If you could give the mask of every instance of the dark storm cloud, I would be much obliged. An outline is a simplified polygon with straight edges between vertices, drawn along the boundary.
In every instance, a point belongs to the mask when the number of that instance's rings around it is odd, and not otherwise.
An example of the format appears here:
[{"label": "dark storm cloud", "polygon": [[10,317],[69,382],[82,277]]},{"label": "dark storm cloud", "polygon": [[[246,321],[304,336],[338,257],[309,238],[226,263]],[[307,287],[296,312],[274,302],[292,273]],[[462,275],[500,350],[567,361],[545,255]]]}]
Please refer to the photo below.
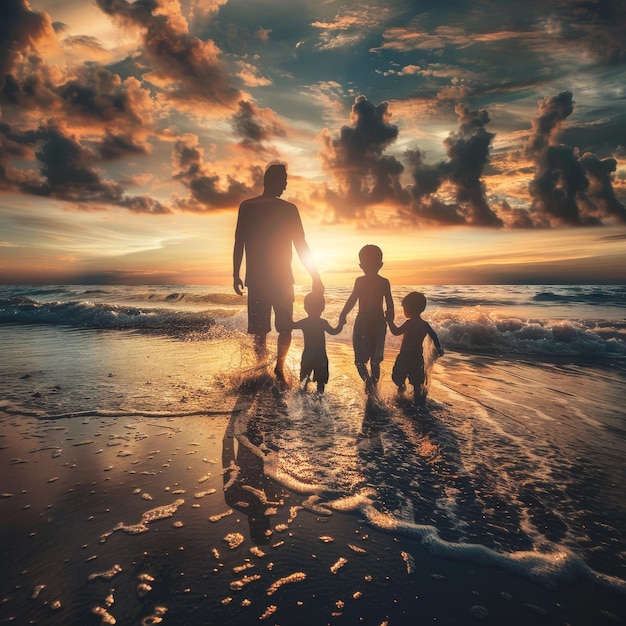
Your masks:
[{"label": "dark storm cloud", "polygon": [[613,158],[609,158],[601,160],[591,153],[586,153],[581,157],[580,162],[586,173],[589,183],[588,196],[593,204],[595,209],[600,217],[614,217],[622,222],[626,222],[626,207],[616,198],[612,183],[612,177],[617,168],[617,161]]},{"label": "dark storm cloud", "polygon": [[573,42],[576,46],[585,48],[599,61],[606,64],[621,64],[626,62],[626,47],[624,41],[626,30],[626,3],[622,0],[572,0],[562,2],[555,7],[556,13],[567,27],[561,36],[564,41]]},{"label": "dark storm cloud", "polygon": [[189,190],[192,197],[178,200],[175,205],[179,208],[186,211],[197,212],[227,209],[235,209],[242,200],[253,195],[255,189],[262,189],[263,172],[261,168],[255,167],[250,168],[253,181],[252,188],[228,175],[224,182],[219,175],[209,172],[204,161],[202,149],[195,136],[188,136],[177,140],[173,150],[173,163],[175,170],[174,178],[178,180]]},{"label": "dark storm cloud", "polygon": [[[0,123],[0,187],[29,194],[53,198],[74,203],[84,209],[89,209],[90,205],[113,205],[122,207],[134,212],[142,212],[158,214],[170,212],[169,208],[156,200],[145,196],[128,196],[121,185],[104,178],[96,166],[98,159],[97,155],[61,129],[52,124],[26,133],[12,131],[9,125]],[[8,164],[9,158],[30,156],[33,151],[41,167],[38,173],[31,170],[26,172],[11,168]]]},{"label": "dark storm cloud", "polygon": [[458,225],[463,224],[465,220],[458,210],[458,206],[447,204],[436,196],[446,177],[446,163],[442,161],[434,165],[427,163],[424,159],[423,153],[419,150],[409,150],[405,155],[413,181],[410,191],[413,200],[411,204],[411,217],[423,222],[440,225]]},{"label": "dark storm cloud", "polygon": [[555,142],[564,122],[573,112],[573,94],[568,91],[564,91],[556,96],[546,97],[538,103],[539,107],[539,115],[531,121],[532,131],[527,144],[526,151],[531,156],[540,157],[545,153],[548,146]]},{"label": "dark storm cloud", "polygon": [[13,191],[17,189],[32,176],[12,167],[11,163],[13,159],[26,159],[32,156],[37,134],[33,132],[23,132],[13,130],[9,124],[0,122],[0,189],[10,190]]},{"label": "dark storm cloud", "polygon": [[76,76],[58,87],[57,92],[62,101],[67,114],[75,118],[90,119],[103,122],[124,121],[134,126],[144,126],[146,116],[151,114],[148,92],[142,88],[137,80],[133,78],[122,81],[118,75],[101,66],[94,64],[90,64],[82,67],[76,72]]},{"label": "dark storm cloud", "polygon": [[[486,110],[472,111],[462,104],[458,104],[455,108],[458,119],[458,129],[452,132],[443,142],[449,159],[432,165],[425,162],[422,151],[416,150],[409,151],[406,155],[409,162],[413,183],[411,190],[413,201],[411,207],[413,216],[419,220],[442,225],[465,224],[475,226],[502,227],[503,222],[489,205],[486,198],[486,191],[482,179],[483,170],[489,161],[489,151],[494,134],[487,131],[485,126],[491,120]],[[436,196],[443,182],[449,182],[454,188],[456,203],[448,204]]]},{"label": "dark storm cloud", "polygon": [[230,85],[229,77],[219,58],[219,50],[212,41],[204,41],[189,34],[187,23],[181,14],[176,12],[174,4],[150,0],[138,0],[132,3],[125,0],[97,0],[98,6],[106,13],[126,24],[141,27],[143,31],[144,51],[147,56],[154,64],[154,71],[147,77],[163,88],[168,95],[183,100],[199,101],[220,106],[231,107],[240,99],[240,92]]},{"label": "dark storm cloud", "polygon": [[612,174],[616,168],[616,161],[612,159],[601,160],[591,154],[585,154],[581,160],[574,148],[558,143],[565,120],[573,113],[574,105],[572,93],[567,91],[554,96],[545,98],[539,102],[539,116],[532,120],[532,130],[526,150],[536,165],[535,176],[528,187],[532,199],[531,210],[538,223],[574,225],[586,225],[599,224],[602,217],[613,217],[626,222],[626,212],[623,205],[616,199],[612,186]]},{"label": "dark storm cloud", "polygon": [[529,191],[532,199],[531,210],[539,221],[544,220],[548,223],[555,224],[580,225],[582,223],[578,200],[587,191],[588,183],[583,169],[571,148],[557,143],[560,131],[566,119],[572,114],[574,105],[572,93],[566,90],[556,96],[546,97],[539,102],[539,115],[531,121],[532,130],[525,151],[534,161],[536,168],[535,175],[529,186]]},{"label": "dark storm cloud", "polygon": [[365,216],[368,206],[385,201],[396,201],[405,195],[399,180],[400,175],[404,170],[403,166],[395,157],[383,155],[383,151],[398,138],[398,127],[388,122],[391,117],[387,101],[375,106],[364,96],[357,96],[352,109],[352,125],[342,127],[338,138],[333,139],[326,133],[324,140],[324,148],[321,154],[324,167],[334,177],[339,189],[332,193],[327,193],[327,200],[333,207],[337,219]]},{"label": "dark storm cloud", "polygon": [[6,75],[12,73],[23,52],[33,51],[38,42],[51,37],[54,33],[50,19],[47,14],[32,11],[25,0],[3,0],[1,9],[0,30],[0,79],[4,79]]},{"label": "dark storm cloud", "polygon": [[464,104],[458,104],[455,109],[458,117],[459,128],[444,141],[449,159],[446,169],[447,178],[455,187],[459,209],[467,224],[478,226],[491,226],[498,227],[503,225],[501,220],[488,205],[482,180],[483,169],[488,162],[491,142],[495,134],[487,131],[485,127],[490,118],[486,110],[470,111]]}]

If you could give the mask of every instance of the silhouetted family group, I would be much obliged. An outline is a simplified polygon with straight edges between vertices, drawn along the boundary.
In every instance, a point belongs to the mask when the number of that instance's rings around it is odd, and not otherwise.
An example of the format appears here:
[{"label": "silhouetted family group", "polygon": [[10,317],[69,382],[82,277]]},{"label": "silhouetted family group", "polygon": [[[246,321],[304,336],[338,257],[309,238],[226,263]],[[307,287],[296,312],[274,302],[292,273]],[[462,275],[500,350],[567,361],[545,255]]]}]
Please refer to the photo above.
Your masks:
[{"label": "silhouetted family group", "polygon": [[[411,292],[403,298],[402,305],[406,321],[399,326],[395,324],[394,304],[389,280],[378,274],[383,265],[383,252],[377,245],[366,245],[358,253],[363,276],[358,277],[334,327],[322,317],[325,307],[324,288],[307,243],[298,209],[295,205],[280,198],[287,185],[287,172],[284,164],[273,164],[265,171],[263,195],[242,202],[239,208],[233,256],[233,287],[242,296],[244,284],[239,275],[244,252],[246,256],[245,286],[248,290],[248,333],[254,334],[254,348],[259,362],[265,362],[268,356],[266,341],[273,309],[275,326],[278,333],[276,366],[273,372],[279,381],[285,382],[284,367],[293,329],[303,330],[304,348],[301,361],[300,382],[306,386],[311,380],[317,383],[317,392],[323,392],[329,376],[325,334],[336,335],[344,328],[349,312],[358,304],[358,312],[354,322],[353,341],[356,367],[368,390],[374,390],[379,380],[387,326],[394,335],[402,335],[402,343],[392,371],[392,379],[401,394],[406,390],[406,382],[413,386],[415,402],[423,404],[426,398],[423,341],[427,335],[431,337],[440,356],[444,354],[436,333],[421,316],[426,306],[426,297],[420,292]],[[312,279],[312,290],[303,298],[307,318],[293,322],[294,279],[291,267],[292,245]]]}]

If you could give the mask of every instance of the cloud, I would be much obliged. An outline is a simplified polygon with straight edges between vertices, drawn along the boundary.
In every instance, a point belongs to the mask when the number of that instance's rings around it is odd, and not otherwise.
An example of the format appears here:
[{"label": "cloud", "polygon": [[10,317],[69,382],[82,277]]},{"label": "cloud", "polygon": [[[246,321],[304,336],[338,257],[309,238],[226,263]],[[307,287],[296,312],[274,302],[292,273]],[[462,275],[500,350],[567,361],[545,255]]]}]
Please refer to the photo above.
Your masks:
[{"label": "cloud", "polygon": [[567,117],[571,115],[573,111],[573,94],[569,91],[564,91],[555,96],[546,97],[538,102],[539,110],[539,115],[531,120],[532,131],[529,137],[526,149],[528,155],[536,157],[541,157],[545,152],[548,146],[555,145],[561,130]]},{"label": "cloud", "polygon": [[578,47],[584,47],[596,60],[609,65],[617,65],[626,62],[626,47],[624,43],[624,34],[626,30],[626,13],[623,0],[600,0],[596,1],[582,0],[571,0],[556,5],[555,10],[557,18],[568,27],[563,28],[561,38],[564,43],[572,43]]},{"label": "cloud", "polygon": [[152,126],[154,105],[149,92],[136,78],[130,77],[122,81],[120,76],[97,64],[87,64],[75,70],[73,78],[59,85],[56,91],[61,99],[65,115],[74,120],[74,124],[85,122],[97,122],[121,124],[130,128],[144,128]]},{"label": "cloud", "polygon": [[285,137],[287,134],[286,126],[278,117],[274,111],[270,109],[261,109],[257,107],[252,103],[247,101],[240,101],[238,110],[233,117],[233,126],[235,130],[243,139],[241,146],[264,153],[269,149],[264,144],[273,137]]},{"label": "cloud", "polygon": [[[145,196],[127,196],[121,184],[104,178],[96,165],[99,159],[97,153],[84,146],[74,137],[60,127],[53,124],[46,124],[34,131],[25,132],[13,131],[9,125],[0,125],[0,187],[38,196],[49,197],[73,203],[85,210],[91,210],[99,205],[113,205],[126,208],[134,212],[161,214],[170,212],[169,208],[156,200]],[[39,173],[33,170],[24,171],[11,168],[7,163],[7,157],[30,156],[33,152],[40,165]]]},{"label": "cloud", "polygon": [[322,136],[324,146],[320,154],[324,168],[334,178],[337,188],[325,193],[326,199],[333,207],[336,220],[367,216],[367,207],[377,203],[396,200],[404,194],[399,179],[405,167],[394,157],[383,155],[384,150],[396,140],[399,132],[397,126],[390,123],[389,103],[385,102],[378,105],[371,104],[365,96],[361,95],[356,98],[352,108],[352,126],[342,126],[339,137],[333,139],[327,131]]},{"label": "cloud", "polygon": [[238,61],[237,64],[241,70],[236,74],[247,86],[252,87],[267,86],[272,84],[272,80],[260,75],[260,70],[255,66],[249,63],[242,61]]},{"label": "cloud", "polygon": [[585,153],[579,161],[586,173],[589,183],[588,196],[593,204],[593,210],[597,212],[600,217],[614,217],[621,222],[626,222],[626,207],[616,198],[613,186],[612,177],[617,168],[617,161],[613,158],[609,158],[601,160],[591,153]]},{"label": "cloud", "polygon": [[481,179],[484,167],[489,162],[489,150],[494,134],[487,131],[485,127],[491,120],[486,110],[470,111],[464,104],[458,104],[455,110],[458,117],[459,128],[444,141],[449,159],[446,169],[447,178],[455,187],[457,200],[460,212],[464,215],[467,224],[479,226],[502,226],[502,222],[489,206],[486,199],[484,186]]},{"label": "cloud", "polygon": [[187,21],[182,14],[178,2],[162,0],[143,0],[135,2],[124,0],[97,0],[98,6],[106,13],[128,26],[141,27],[145,54],[154,67],[145,77],[163,90],[166,95],[174,99],[181,105],[201,102],[223,108],[229,108],[241,98],[239,91],[231,86],[228,73],[220,60],[220,51],[213,41],[204,41],[189,33]]},{"label": "cloud", "polygon": [[140,141],[131,133],[120,133],[106,132],[102,140],[98,145],[98,151],[103,160],[110,161],[119,159],[133,155],[144,155],[151,154],[152,150],[150,145]]},{"label": "cloud", "polygon": [[[412,150],[407,152],[413,184],[411,190],[413,201],[411,207],[412,217],[429,224],[449,225],[460,224],[487,227],[503,227],[503,221],[489,205],[486,198],[486,191],[482,180],[483,170],[489,160],[489,151],[494,134],[487,131],[485,127],[490,120],[486,110],[472,111],[462,104],[458,104],[455,109],[458,119],[458,129],[450,134],[444,141],[448,159],[434,165],[426,163],[420,150]],[[447,203],[437,195],[444,182],[450,183],[457,203]]]},{"label": "cloud", "polygon": [[383,34],[384,43],[372,51],[391,50],[399,52],[432,51],[440,51],[449,46],[465,47],[472,44],[472,38],[467,35],[463,28],[448,26],[439,26],[431,32],[414,27],[408,26],[388,28]]},{"label": "cloud", "polygon": [[251,187],[229,176],[223,181],[219,175],[210,172],[204,161],[204,153],[196,135],[188,134],[179,139],[174,146],[172,156],[175,173],[173,177],[179,181],[190,191],[191,197],[175,200],[176,207],[184,211],[195,212],[211,211],[236,208],[242,200],[254,194],[254,190],[262,188],[263,170],[259,167],[251,167],[250,172],[253,183]]},{"label": "cloud", "polygon": [[612,186],[612,174],[616,169],[616,161],[612,159],[601,160],[590,153],[584,154],[582,160],[574,149],[558,142],[565,121],[574,111],[573,93],[567,91],[539,101],[539,116],[533,119],[531,132],[525,152],[533,159],[536,167],[535,175],[529,186],[532,203],[531,209],[539,220],[547,220],[549,224],[587,225],[600,224],[600,217],[613,217],[620,221],[626,221],[626,210],[615,196]]},{"label": "cloud", "polygon": [[333,19],[324,21],[320,20],[313,22],[311,26],[320,30],[320,42],[315,47],[320,50],[329,50],[351,46],[363,40],[369,30],[380,25],[389,12],[387,8],[362,6],[357,10],[344,10],[336,14]]},{"label": "cloud", "polygon": [[573,111],[572,93],[568,91],[539,101],[539,109],[540,115],[532,120],[532,130],[525,152],[534,159],[536,167],[536,173],[529,186],[529,191],[532,198],[532,211],[552,223],[572,225],[581,224],[581,217],[577,197],[586,191],[588,184],[583,169],[571,148],[557,144],[559,133],[565,120]]},{"label": "cloud", "polygon": [[36,51],[47,44],[56,44],[56,36],[49,15],[44,12],[37,12],[30,9],[29,3],[25,0],[3,0],[2,7],[2,19],[0,23],[0,79],[4,79],[5,75],[13,73],[17,66],[23,59],[25,54]]}]

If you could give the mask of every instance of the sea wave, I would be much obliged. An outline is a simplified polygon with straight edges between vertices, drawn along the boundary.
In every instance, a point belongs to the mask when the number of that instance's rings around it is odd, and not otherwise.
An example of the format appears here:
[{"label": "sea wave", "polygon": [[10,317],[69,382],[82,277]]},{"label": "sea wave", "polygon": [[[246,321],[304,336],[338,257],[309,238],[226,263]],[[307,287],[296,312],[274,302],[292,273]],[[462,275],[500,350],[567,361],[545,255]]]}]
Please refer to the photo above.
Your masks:
[{"label": "sea wave", "polygon": [[491,353],[566,356],[595,357],[626,357],[626,322],[620,322],[601,320],[559,320],[527,319],[519,317],[502,316],[480,308],[472,308],[459,311],[438,310],[429,316],[430,322],[436,329],[442,344],[449,349],[463,350]]},{"label": "sea wave", "polygon": [[591,286],[587,287],[573,287],[554,289],[547,289],[539,291],[529,299],[535,303],[541,303],[563,305],[580,305],[609,306],[626,307],[626,288],[617,286],[611,288]]},{"label": "sea wave", "polygon": [[158,308],[151,308],[80,301],[42,303],[25,296],[16,296],[6,299],[0,300],[0,323],[40,325],[57,325],[93,329],[132,330],[154,332],[177,336],[205,331],[215,325],[215,320],[202,312],[180,311]]},{"label": "sea wave", "polygon": [[[626,357],[626,321],[574,319],[567,320],[531,319],[504,315],[482,307],[469,307],[458,309],[436,309],[427,316],[438,335],[445,349],[463,352],[478,352],[490,354],[546,355],[593,358],[612,357]],[[218,310],[185,310],[180,308],[139,306],[101,303],[86,300],[63,302],[41,302],[22,294],[0,300],[0,323],[7,324],[54,325],[93,329],[128,330],[158,333],[177,337],[211,339],[213,335],[206,331],[218,328]],[[351,335],[349,328],[337,340],[347,341]]]}]

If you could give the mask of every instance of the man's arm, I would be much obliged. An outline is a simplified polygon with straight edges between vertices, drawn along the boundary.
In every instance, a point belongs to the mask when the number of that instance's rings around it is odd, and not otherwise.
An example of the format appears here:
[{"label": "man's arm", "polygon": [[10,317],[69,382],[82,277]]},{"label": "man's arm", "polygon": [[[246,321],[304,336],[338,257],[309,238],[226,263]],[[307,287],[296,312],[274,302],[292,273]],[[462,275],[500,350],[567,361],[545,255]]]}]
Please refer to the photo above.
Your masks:
[{"label": "man's arm", "polygon": [[386,320],[390,330],[392,334],[397,336],[405,333],[407,327],[408,320],[404,322],[401,326],[398,327],[393,320],[394,319],[387,314]]},{"label": "man's arm", "polygon": [[239,295],[243,295],[243,290],[244,284],[240,277],[241,263],[242,263],[244,248],[244,240],[241,234],[242,212],[240,206],[239,210],[237,224],[235,232],[235,240],[233,252],[233,287],[235,292]]},{"label": "man's arm", "polygon": [[324,287],[322,283],[321,278],[315,264],[312,253],[308,244],[304,238],[300,239],[294,241],[294,246],[300,260],[305,268],[311,276],[312,280],[312,291],[318,291],[322,293],[324,292]]}]

